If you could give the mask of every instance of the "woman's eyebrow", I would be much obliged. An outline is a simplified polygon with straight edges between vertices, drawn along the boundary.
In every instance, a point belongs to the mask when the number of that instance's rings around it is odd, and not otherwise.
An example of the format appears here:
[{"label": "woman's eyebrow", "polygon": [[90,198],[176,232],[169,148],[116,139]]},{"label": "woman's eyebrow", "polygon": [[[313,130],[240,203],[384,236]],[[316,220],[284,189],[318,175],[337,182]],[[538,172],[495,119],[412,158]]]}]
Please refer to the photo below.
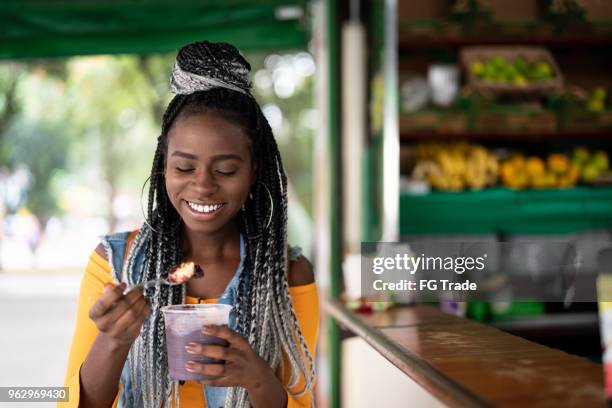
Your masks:
[{"label": "woman's eyebrow", "polygon": [[199,157],[198,156],[188,153],[180,151],[174,151],[171,156],[177,156],[189,159],[195,160]]},{"label": "woman's eyebrow", "polygon": [[[243,162],[245,161],[241,156],[234,154],[222,154],[216,155],[210,158],[211,161],[230,160],[237,160]],[[190,153],[179,151],[174,151],[170,156],[176,156],[186,158],[186,159],[197,160],[198,156]]]}]

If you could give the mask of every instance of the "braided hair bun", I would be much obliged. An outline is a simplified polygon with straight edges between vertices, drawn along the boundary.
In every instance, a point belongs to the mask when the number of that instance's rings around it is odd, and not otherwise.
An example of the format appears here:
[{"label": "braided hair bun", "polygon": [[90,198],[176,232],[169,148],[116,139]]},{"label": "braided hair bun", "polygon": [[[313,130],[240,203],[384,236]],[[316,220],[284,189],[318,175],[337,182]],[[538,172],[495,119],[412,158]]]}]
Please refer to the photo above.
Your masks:
[{"label": "braided hair bun", "polygon": [[251,83],[249,76],[251,67],[236,47],[226,43],[213,43],[206,41],[201,41],[184,46],[179,50],[173,70],[170,85],[171,91],[177,94],[189,94],[218,87],[228,88],[245,94],[250,95]]}]

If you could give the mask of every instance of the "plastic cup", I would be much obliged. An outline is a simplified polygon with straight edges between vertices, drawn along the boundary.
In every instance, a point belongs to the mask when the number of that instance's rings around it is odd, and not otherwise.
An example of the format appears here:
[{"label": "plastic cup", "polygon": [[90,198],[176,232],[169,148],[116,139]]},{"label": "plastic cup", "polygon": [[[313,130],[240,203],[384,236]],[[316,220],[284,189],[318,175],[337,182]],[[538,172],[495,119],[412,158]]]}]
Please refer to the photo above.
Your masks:
[{"label": "plastic cup", "polygon": [[210,344],[228,346],[228,342],[218,337],[205,335],[201,330],[203,325],[228,325],[230,312],[233,306],[221,304],[183,304],[166,306],[161,309],[164,316],[166,331],[166,339],[170,377],[175,380],[187,380],[200,381],[213,379],[217,377],[187,372],[184,365],[189,361],[194,361],[202,363],[222,363],[224,361],[188,353],[185,348],[188,343],[193,342],[204,344]]}]

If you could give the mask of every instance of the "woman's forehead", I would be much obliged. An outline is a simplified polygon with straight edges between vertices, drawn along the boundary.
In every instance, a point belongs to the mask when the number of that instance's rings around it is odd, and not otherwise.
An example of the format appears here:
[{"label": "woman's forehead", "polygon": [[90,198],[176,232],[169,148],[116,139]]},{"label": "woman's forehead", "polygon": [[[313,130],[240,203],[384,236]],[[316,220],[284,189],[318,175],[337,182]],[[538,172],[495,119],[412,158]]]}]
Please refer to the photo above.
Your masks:
[{"label": "woman's forehead", "polygon": [[179,118],[169,131],[168,138],[168,152],[171,157],[175,150],[197,154],[199,152],[206,155],[215,154],[230,153],[248,155],[250,152],[250,141],[248,137],[240,127],[218,116],[207,114],[198,114]]}]

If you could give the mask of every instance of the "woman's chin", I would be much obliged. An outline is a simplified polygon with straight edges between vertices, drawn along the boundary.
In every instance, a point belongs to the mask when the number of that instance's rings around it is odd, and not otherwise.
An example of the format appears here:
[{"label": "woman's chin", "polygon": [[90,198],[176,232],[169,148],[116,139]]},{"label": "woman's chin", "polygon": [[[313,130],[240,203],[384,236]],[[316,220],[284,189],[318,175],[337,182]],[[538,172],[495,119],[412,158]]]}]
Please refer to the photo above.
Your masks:
[{"label": "woman's chin", "polygon": [[181,214],[183,222],[189,232],[204,233],[214,233],[224,229],[232,225],[231,220],[235,217],[229,217],[229,220],[225,215],[218,217],[194,217],[190,214]]}]

